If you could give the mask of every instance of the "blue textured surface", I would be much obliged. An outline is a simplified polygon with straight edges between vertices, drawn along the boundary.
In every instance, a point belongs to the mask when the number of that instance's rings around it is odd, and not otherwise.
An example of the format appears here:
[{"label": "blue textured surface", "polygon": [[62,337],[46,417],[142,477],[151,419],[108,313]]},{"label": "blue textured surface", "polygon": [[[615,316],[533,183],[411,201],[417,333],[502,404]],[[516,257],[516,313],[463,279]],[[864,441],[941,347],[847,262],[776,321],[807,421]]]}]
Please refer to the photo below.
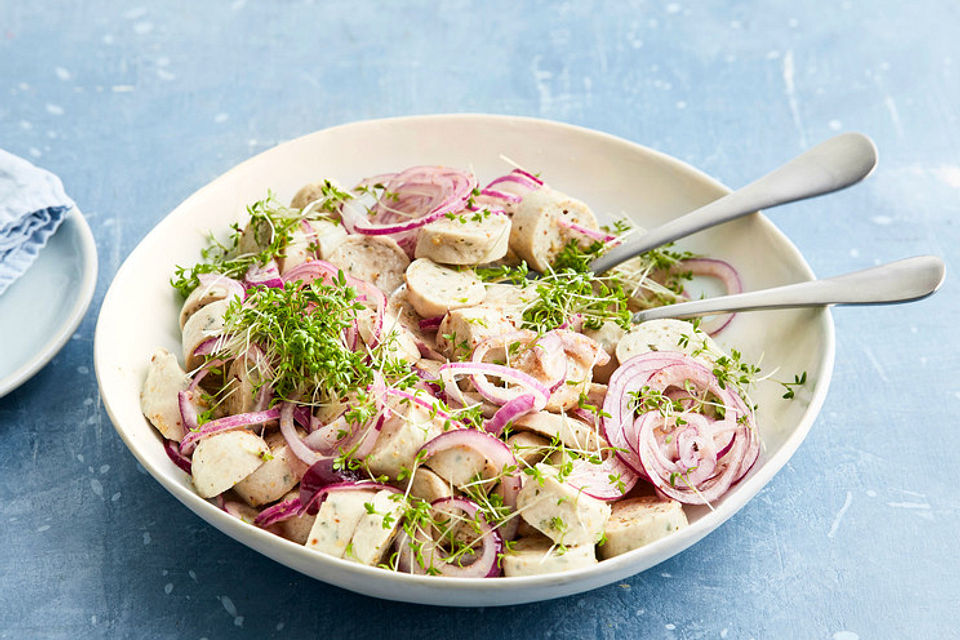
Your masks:
[{"label": "blue textured surface", "polygon": [[562,638],[955,638],[960,596],[956,476],[960,354],[952,324],[960,313],[956,274],[935,298],[912,306],[838,310],[838,368],[824,411],[797,455],[756,499],[706,540],[662,565],[623,583],[564,600],[497,610],[448,610],[375,601],[309,580],[232,541],[197,519],[144,474],[117,438],[99,402],[92,370],[92,334],[100,299],[124,256],[177,202],[234,164],[282,140],[355,119],[416,113],[475,111],[541,116],[598,128],[676,155],[735,187],[838,130],[855,129],[872,135],[881,150],[880,169],[857,189],[775,212],[774,219],[796,241],[818,273],[831,274],[919,253],[939,253],[955,268],[960,256],[960,48],[960,5],[954,2],[663,2],[571,3],[169,2],[152,6],[97,0],[81,3],[0,1],[0,145],[57,173],[94,228],[102,261],[97,296],[77,335],[38,376],[0,403],[0,637],[103,637]]}]

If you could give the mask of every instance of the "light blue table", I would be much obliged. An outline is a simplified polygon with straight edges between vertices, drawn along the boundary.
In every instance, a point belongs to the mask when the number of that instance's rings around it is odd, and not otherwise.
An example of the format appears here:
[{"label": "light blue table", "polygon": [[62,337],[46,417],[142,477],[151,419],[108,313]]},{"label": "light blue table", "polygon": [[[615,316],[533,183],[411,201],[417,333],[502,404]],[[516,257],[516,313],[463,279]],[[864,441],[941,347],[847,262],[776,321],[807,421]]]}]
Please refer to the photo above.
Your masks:
[{"label": "light blue table", "polygon": [[120,442],[99,402],[92,367],[92,334],[100,300],[121,261],[152,226],[187,195],[234,164],[276,143],[323,127],[363,118],[430,112],[479,111],[540,116],[601,129],[671,153],[736,187],[835,131],[854,129],[871,134],[881,150],[881,167],[868,182],[852,191],[777,211],[774,217],[824,276],[918,253],[939,253],[955,268],[960,252],[960,6],[956,2],[875,0],[871,2],[486,2],[392,3],[352,2],[66,2],[0,1],[0,145],[58,173],[93,225],[102,262],[94,306],[72,341],[37,377],[0,403],[0,638],[224,638],[228,637],[433,638],[910,638],[959,637],[957,417],[960,406],[960,349],[952,327],[959,313],[956,272],[937,297],[913,306],[837,310],[838,350],[834,383],[823,413],[798,453],[756,500],[702,543],[654,569],[620,584],[564,600],[497,610],[446,610],[377,601],[332,588],[276,565],[205,525],[146,476]]}]

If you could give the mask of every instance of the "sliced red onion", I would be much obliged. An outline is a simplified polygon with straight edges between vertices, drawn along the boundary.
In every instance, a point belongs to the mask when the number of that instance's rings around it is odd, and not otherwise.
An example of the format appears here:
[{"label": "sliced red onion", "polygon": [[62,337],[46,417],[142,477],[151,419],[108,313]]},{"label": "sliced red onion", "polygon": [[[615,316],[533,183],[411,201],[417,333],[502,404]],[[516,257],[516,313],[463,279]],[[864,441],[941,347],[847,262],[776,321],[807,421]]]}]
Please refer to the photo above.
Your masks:
[{"label": "sliced red onion", "polygon": [[199,441],[213,435],[241,428],[246,428],[280,418],[280,410],[275,408],[264,411],[238,414],[217,419],[204,424],[196,431],[188,431],[180,444],[180,451],[185,455],[190,456]]},{"label": "sliced red onion", "polygon": [[312,465],[325,458],[323,456],[307,446],[296,430],[293,420],[293,416],[295,405],[289,402],[285,402],[281,406],[279,414],[280,430],[291,452],[302,462],[308,465]]},{"label": "sliced red onion", "polygon": [[201,366],[193,376],[193,378],[187,390],[187,391],[192,392],[196,390],[203,378],[211,372],[211,370],[224,364],[226,360],[220,359],[214,359],[206,362]]},{"label": "sliced red onion", "polygon": [[600,230],[596,230],[562,218],[557,220],[557,224],[579,234],[603,243],[608,243],[617,239],[616,235],[606,233]]},{"label": "sliced red onion", "polygon": [[506,403],[498,409],[491,419],[485,422],[484,429],[488,432],[498,437],[501,435],[505,427],[515,420],[523,416],[536,411],[537,401],[536,397],[532,394],[521,394]]},{"label": "sliced red onion", "polygon": [[620,499],[634,487],[640,477],[616,456],[610,456],[598,465],[586,459],[577,459],[572,463],[573,469],[566,479],[567,484],[580,490],[585,494],[600,500],[609,501]]},{"label": "sliced red onion", "polygon": [[486,188],[480,191],[482,196],[503,200],[513,203],[519,203],[522,201],[522,197],[518,195],[505,192],[493,189]]},{"label": "sliced red onion", "polygon": [[279,269],[275,261],[271,259],[264,265],[251,264],[246,273],[244,280],[248,288],[259,286],[263,286],[273,288],[283,287],[284,281],[280,275]]},{"label": "sliced red onion", "polygon": [[197,277],[201,287],[208,290],[218,286],[222,286],[227,294],[225,300],[234,297],[239,297],[242,301],[245,297],[246,293],[245,287],[238,281],[234,279],[218,273],[200,273]]},{"label": "sliced red onion", "polygon": [[192,401],[192,394],[190,390],[183,390],[178,393],[178,403],[184,437],[198,430],[198,414],[195,406]]},{"label": "sliced red onion", "polygon": [[[726,291],[726,295],[738,294],[743,292],[742,282],[736,269],[726,261],[708,258],[691,258],[681,261],[674,269],[690,271],[694,276],[711,277],[720,280]],[[714,337],[729,325],[736,314],[732,313],[713,318],[703,323],[700,329]]]},{"label": "sliced red onion", "polygon": [[527,178],[531,181],[537,184],[542,186],[544,183],[542,179],[531,173],[519,168],[516,168],[511,172],[515,174],[521,175]]},{"label": "sliced red onion", "polygon": [[180,453],[179,445],[176,441],[164,438],[164,449],[171,461],[175,464],[182,470],[188,474],[192,474],[192,464],[190,460]]},{"label": "sliced red onion", "polygon": [[199,356],[208,356],[218,351],[223,341],[222,336],[216,336],[204,340],[194,349],[193,354]]},{"label": "sliced red onion", "polygon": [[338,278],[339,268],[329,262],[322,260],[310,260],[294,267],[282,275],[282,279],[284,283],[301,281],[305,284],[312,283],[314,280],[321,279],[324,284],[329,284]]},{"label": "sliced red onion", "polygon": [[[502,574],[498,562],[499,555],[503,550],[503,541],[498,532],[492,528],[477,504],[470,499],[452,497],[439,499],[431,503],[431,507],[440,514],[447,513],[453,522],[460,520],[459,511],[475,522],[480,531],[478,538],[481,546],[471,563],[463,566],[452,561],[448,561],[449,557],[436,541],[428,538],[424,532],[418,531],[417,538],[421,554],[431,558],[431,565],[444,576],[452,577],[479,578],[497,577]],[[420,566],[415,559],[416,553],[408,536],[404,533],[399,537],[397,545],[402,570],[412,573],[426,573],[426,568]],[[433,557],[437,559],[436,563],[432,562]]]},{"label": "sliced red onion", "polygon": [[474,176],[467,172],[435,166],[416,166],[391,176],[385,184],[385,191],[390,196],[381,197],[371,209],[372,218],[369,222],[359,221],[354,225],[356,232],[368,235],[390,235],[406,233],[438,219],[446,214],[462,210],[476,183]]},{"label": "sliced red onion", "polygon": [[427,332],[436,332],[439,328],[440,324],[443,319],[443,316],[435,316],[433,317],[421,319],[418,324],[421,330]]},{"label": "sliced red onion", "polygon": [[[521,371],[506,366],[489,363],[461,362],[451,362],[440,367],[441,375],[446,372],[469,375],[474,385],[483,398],[496,405],[503,405],[519,395],[526,393],[532,393],[537,401],[537,411],[545,407],[550,395],[549,389],[537,379]],[[506,389],[492,384],[487,380],[486,376],[494,376],[498,377],[506,382],[516,384],[517,388]]]},{"label": "sliced red onion", "polygon": [[255,519],[254,524],[260,527],[267,527],[300,515],[300,509],[301,505],[299,497],[294,497],[275,504],[261,511]]}]

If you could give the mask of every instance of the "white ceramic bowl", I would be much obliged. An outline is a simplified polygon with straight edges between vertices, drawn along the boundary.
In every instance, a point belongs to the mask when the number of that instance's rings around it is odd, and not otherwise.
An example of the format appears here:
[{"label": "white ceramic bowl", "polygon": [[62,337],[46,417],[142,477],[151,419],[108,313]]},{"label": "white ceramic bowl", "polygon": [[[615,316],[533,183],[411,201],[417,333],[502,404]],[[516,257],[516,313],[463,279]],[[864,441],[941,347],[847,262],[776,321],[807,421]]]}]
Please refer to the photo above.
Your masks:
[{"label": "white ceramic bowl", "polygon": [[[269,188],[285,201],[303,184],[329,176],[348,186],[361,177],[421,164],[442,164],[473,169],[482,182],[509,171],[501,154],[542,175],[552,186],[586,201],[599,215],[627,215],[648,228],[726,194],[724,186],[676,159],[604,133],[548,121],[485,115],[441,115],[367,121],[331,128],[282,144],[240,164],[188,198],[150,232],[122,265],[103,302],[95,337],[95,365],[103,401],[120,436],[148,472],[182,503],[222,532],[289,567],[329,583],[375,597],[436,605],[487,606],[539,601],[589,590],[643,571],[688,548],[732,516],[776,474],[803,441],[824,400],[833,367],[834,341],[832,320],[827,310],[780,311],[739,315],[721,336],[720,343],[741,349],[748,360],[762,357],[766,369],[779,366],[784,376],[807,370],[810,382],[794,401],[780,400],[781,390],[771,383],[757,393],[760,429],[765,446],[755,469],[710,511],[704,507],[688,510],[691,526],[652,544],[583,570],[542,576],[493,579],[439,578],[398,574],[322,555],[237,520],[195,494],[189,478],[168,460],[158,435],[140,413],[138,396],[151,351],[160,345],[179,353],[178,300],[168,281],[175,265],[197,262],[207,231],[224,233],[228,224],[241,219],[245,205],[262,198]],[[740,270],[747,291],[812,278],[813,274],[795,246],[762,215],[757,214],[695,236],[680,244],[696,251],[729,260]]]}]

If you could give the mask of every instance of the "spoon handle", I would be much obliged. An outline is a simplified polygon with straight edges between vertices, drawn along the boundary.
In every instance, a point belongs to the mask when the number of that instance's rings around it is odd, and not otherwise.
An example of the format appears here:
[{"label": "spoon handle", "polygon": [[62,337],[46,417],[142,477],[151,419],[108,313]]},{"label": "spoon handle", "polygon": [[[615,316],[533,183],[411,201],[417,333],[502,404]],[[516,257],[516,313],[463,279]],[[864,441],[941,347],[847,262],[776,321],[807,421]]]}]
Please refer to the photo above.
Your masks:
[{"label": "spoon handle", "polygon": [[637,312],[633,317],[634,322],[668,318],[686,318],[719,313],[752,310],[838,305],[885,304],[917,300],[933,294],[942,284],[945,274],[945,263],[937,256],[918,256],[831,278],[804,282],[763,290],[675,304]]},{"label": "spoon handle", "polygon": [[761,178],[700,208],[648,231],[635,239],[612,249],[592,263],[591,270],[598,274],[644,252],[707,228],[735,219],[759,210],[836,191],[859,182],[872,171],[877,161],[877,150],[870,138],[858,133],[845,133],[834,137],[808,150]]}]

